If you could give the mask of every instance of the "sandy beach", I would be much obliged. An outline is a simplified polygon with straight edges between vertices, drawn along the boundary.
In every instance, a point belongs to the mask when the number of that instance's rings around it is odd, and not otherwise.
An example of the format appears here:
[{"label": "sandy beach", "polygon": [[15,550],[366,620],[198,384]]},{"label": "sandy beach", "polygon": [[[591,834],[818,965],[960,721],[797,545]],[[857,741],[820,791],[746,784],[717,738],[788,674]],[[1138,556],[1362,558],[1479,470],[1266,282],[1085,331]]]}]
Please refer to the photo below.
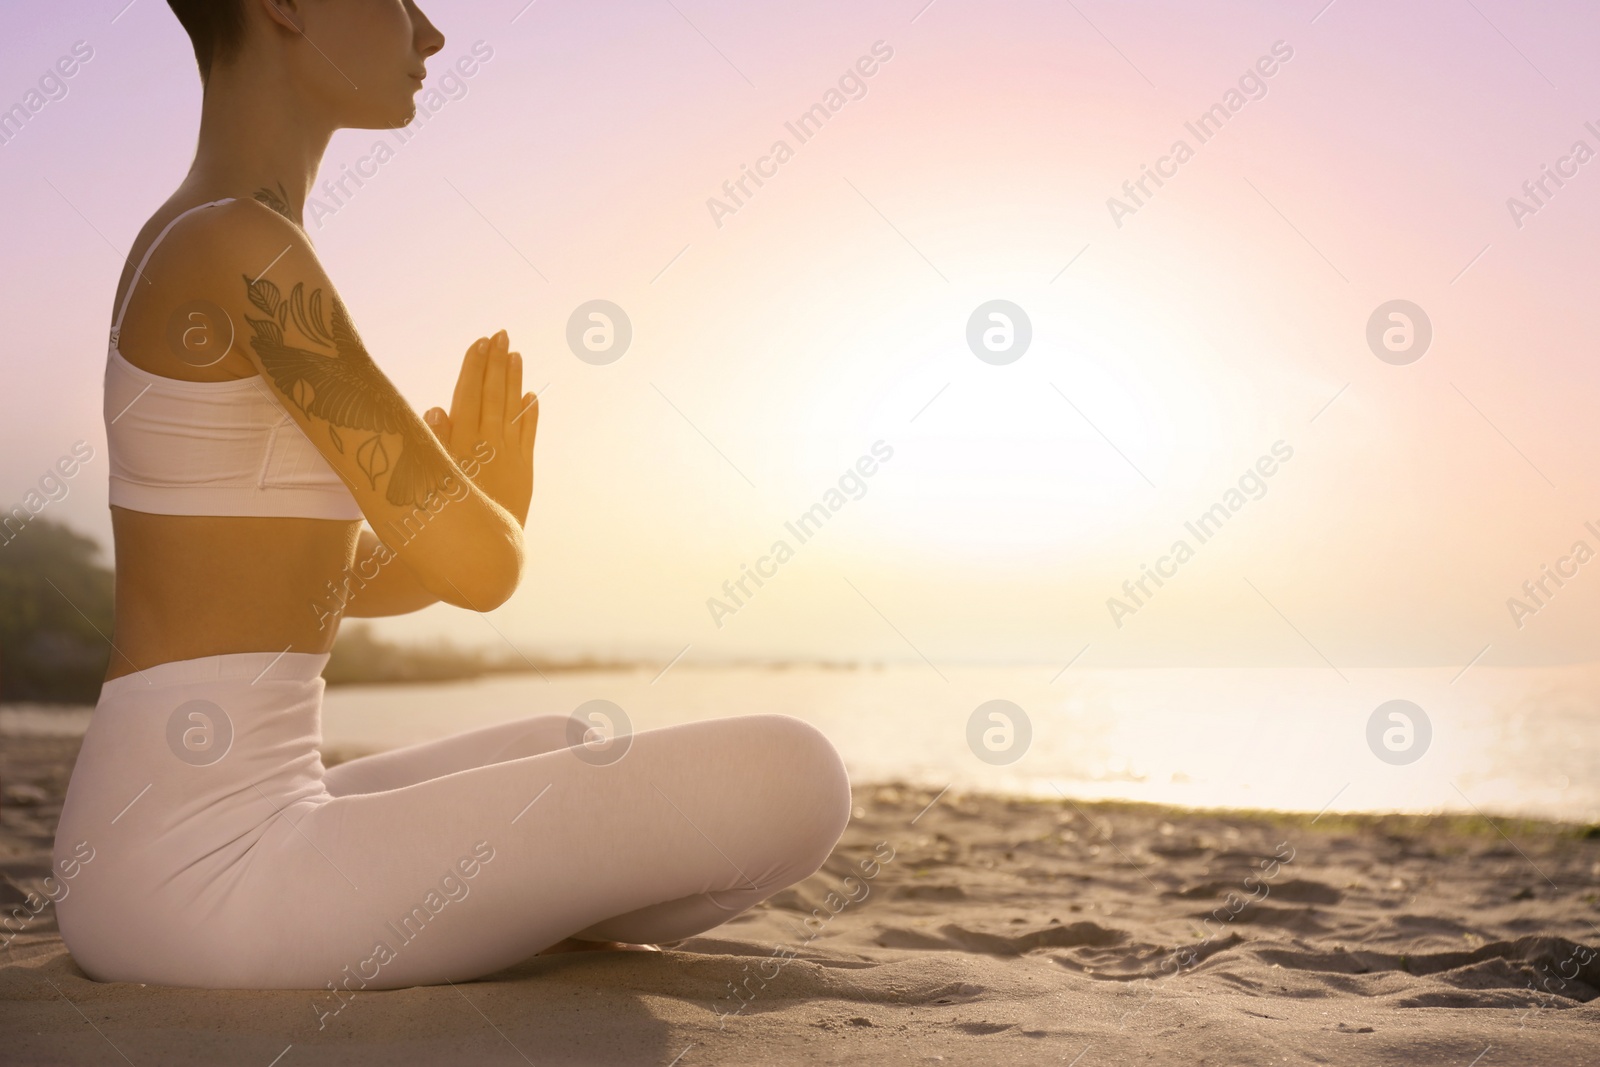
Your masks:
[{"label": "sandy beach", "polygon": [[[609,951],[541,956],[475,983],[359,994],[323,1017],[308,992],[191,991],[89,981],[60,942],[50,906],[27,918],[0,960],[0,1063],[9,1064],[517,1064],[1112,1064],[1579,1064],[1600,1062],[1600,837],[1579,827],[1500,819],[1188,812],[1143,805],[1029,801],[857,783],[852,824],[824,870],[723,927],[655,953]],[[77,740],[7,737],[0,769],[0,890],[13,916],[48,872],[50,843]]]}]

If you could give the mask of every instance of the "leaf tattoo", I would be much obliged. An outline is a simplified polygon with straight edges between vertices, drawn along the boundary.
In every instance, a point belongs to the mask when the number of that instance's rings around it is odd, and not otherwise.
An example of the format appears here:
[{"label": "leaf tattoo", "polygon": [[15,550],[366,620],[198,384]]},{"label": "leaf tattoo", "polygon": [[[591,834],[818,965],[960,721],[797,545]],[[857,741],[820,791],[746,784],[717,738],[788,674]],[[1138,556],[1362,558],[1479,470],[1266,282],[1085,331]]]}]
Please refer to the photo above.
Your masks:
[{"label": "leaf tattoo", "polygon": [[281,301],[280,291],[275,284],[264,279],[260,279],[252,282],[247,278],[247,293],[250,303],[266,314],[276,317],[277,313],[277,308]]},{"label": "leaf tattoo", "polygon": [[261,188],[254,194],[254,198],[289,220],[294,222],[287,200],[287,193],[280,180],[275,191],[266,187]]},{"label": "leaf tattoo", "polygon": [[[325,323],[323,293],[319,287],[306,298],[303,283],[297,283],[286,300],[273,282],[244,276],[250,303],[267,317],[244,317],[254,333],[249,343],[279,391],[307,416],[327,421],[332,442],[341,455],[347,452],[342,430],[364,431],[370,435],[355,447],[356,463],[374,490],[386,476],[385,499],[395,506],[423,505],[455,475],[451,465],[432,449],[422,427],[363,346],[341,301],[332,294],[330,315]],[[295,330],[310,347],[299,347],[285,339],[291,319]],[[383,435],[399,437],[399,448],[392,455]]]},{"label": "leaf tattoo", "polygon": [[307,301],[303,297],[303,286],[297,284],[291,294],[289,306],[297,326],[302,333],[323,344],[332,343],[333,339],[324,324],[322,309],[322,289],[315,290],[310,298],[308,311]]},{"label": "leaf tattoo", "polygon": [[381,435],[375,435],[357,448],[357,457],[358,465],[367,476],[371,487],[376,488],[377,479],[389,471],[389,459]]}]

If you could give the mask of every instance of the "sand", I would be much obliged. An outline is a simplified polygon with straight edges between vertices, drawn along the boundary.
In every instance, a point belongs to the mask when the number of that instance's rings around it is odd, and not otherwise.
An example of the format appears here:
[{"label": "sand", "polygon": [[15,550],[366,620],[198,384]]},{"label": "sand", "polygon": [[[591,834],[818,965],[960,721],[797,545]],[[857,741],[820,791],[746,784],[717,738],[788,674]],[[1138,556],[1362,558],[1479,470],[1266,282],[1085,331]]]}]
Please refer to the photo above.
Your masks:
[{"label": "sand", "polygon": [[[320,1030],[309,993],[177,990],[88,981],[71,961],[46,907],[0,956],[0,1064],[506,1064],[1077,1064],[1562,1064],[1600,1064],[1600,839],[1581,828],[1505,820],[1176,811],[1151,806],[1028,801],[858,783],[854,821],[824,870],[725,926],[657,953],[603,951],[541,956],[474,983],[359,994]],[[0,867],[7,910],[41,879],[76,743],[73,739],[3,739]]]}]

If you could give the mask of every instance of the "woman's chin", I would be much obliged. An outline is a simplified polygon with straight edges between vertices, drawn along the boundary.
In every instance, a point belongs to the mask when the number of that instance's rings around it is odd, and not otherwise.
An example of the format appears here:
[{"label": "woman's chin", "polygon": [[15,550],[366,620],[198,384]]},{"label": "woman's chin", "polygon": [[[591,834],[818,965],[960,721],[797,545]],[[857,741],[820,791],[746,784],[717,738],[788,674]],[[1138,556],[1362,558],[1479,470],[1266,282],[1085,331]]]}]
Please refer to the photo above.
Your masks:
[{"label": "woman's chin", "polygon": [[418,105],[414,98],[409,97],[395,102],[393,106],[357,116],[351,116],[341,124],[341,128],[382,130],[403,128],[409,125],[418,114]]}]

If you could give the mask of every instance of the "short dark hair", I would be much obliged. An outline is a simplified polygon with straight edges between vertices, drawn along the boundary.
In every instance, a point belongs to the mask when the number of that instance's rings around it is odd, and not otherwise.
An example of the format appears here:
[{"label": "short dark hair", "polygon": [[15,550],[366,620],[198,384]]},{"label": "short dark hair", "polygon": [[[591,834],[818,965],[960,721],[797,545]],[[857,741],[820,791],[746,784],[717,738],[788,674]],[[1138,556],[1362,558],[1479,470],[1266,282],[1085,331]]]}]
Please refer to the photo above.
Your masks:
[{"label": "short dark hair", "polygon": [[226,60],[237,53],[243,42],[245,22],[244,0],[167,0],[168,4],[190,37],[202,79],[208,79],[214,63]]}]

